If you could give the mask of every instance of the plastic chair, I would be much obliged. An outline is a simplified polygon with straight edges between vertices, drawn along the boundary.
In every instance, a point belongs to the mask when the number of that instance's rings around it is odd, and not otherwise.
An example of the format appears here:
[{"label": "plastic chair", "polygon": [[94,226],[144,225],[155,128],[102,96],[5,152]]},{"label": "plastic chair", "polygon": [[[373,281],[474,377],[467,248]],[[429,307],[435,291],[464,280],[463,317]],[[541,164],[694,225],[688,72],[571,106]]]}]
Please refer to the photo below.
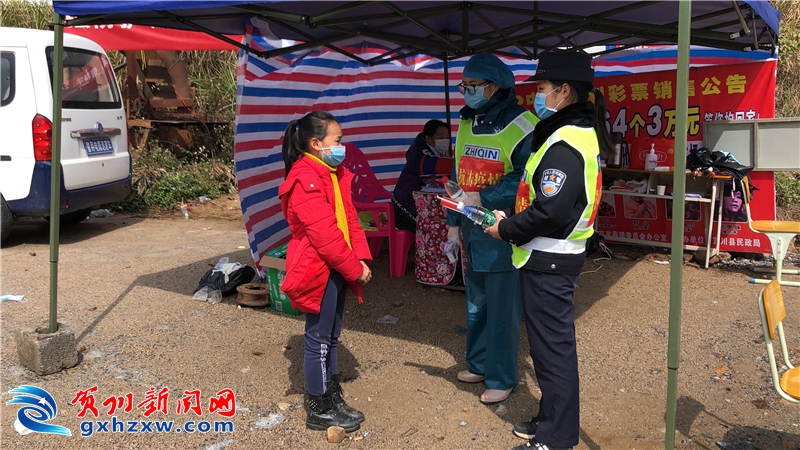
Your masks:
[{"label": "plastic chair", "polygon": [[[774,387],[781,396],[788,401],[795,403],[800,403],[800,367],[794,367],[789,360],[788,351],[782,322],[786,315],[782,294],[781,287],[777,280],[773,280],[759,293],[759,307],[766,347],[768,355]],[[788,369],[779,377],[773,346],[776,327],[777,329],[783,362]]]},{"label": "plastic chair", "polygon": [[[791,270],[782,268],[783,261],[786,255],[788,247],[796,235],[800,234],[800,222],[763,220],[752,220],[749,206],[750,198],[749,181],[747,177],[744,177],[741,183],[745,192],[744,201],[747,213],[748,225],[752,231],[766,235],[770,242],[774,259],[774,265],[772,269],[766,268],[749,267],[752,272],[768,272],[775,273],[776,279],[781,285],[794,286],[800,286],[800,282],[790,281],[783,281],[781,275],[784,274],[800,274],[800,270]],[[763,284],[770,283],[770,280],[751,278],[749,282]]]},{"label": "plastic chair", "polygon": [[[351,187],[353,201],[368,240],[371,252],[374,258],[379,254],[384,238],[389,238],[390,277],[404,277],[408,255],[411,246],[415,240],[415,234],[405,230],[396,230],[394,216],[394,207],[391,201],[392,194],[382,186],[372,170],[366,158],[359,148],[351,143],[345,143],[346,155],[343,166],[355,174]],[[384,201],[375,201],[382,198]],[[370,213],[371,218],[365,214]]]}]

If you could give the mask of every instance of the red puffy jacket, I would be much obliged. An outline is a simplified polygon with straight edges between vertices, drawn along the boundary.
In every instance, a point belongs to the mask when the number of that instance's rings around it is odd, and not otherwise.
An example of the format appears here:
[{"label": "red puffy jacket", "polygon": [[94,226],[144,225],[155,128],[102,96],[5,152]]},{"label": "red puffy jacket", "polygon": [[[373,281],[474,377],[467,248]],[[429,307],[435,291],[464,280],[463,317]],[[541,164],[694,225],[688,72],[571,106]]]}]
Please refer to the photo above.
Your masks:
[{"label": "red puffy jacket", "polygon": [[362,301],[363,286],[356,281],[363,271],[360,260],[370,263],[372,259],[365,235],[358,220],[351,196],[351,181],[354,175],[340,165],[336,172],[347,217],[352,250],[348,247],[343,234],[337,226],[334,204],[335,196],[329,168],[304,156],[294,163],[286,179],[279,187],[279,194],[282,210],[291,231],[291,239],[287,247],[286,274],[281,289],[289,298],[293,307],[303,312],[318,314],[331,269],[338,271],[348,283],[346,287]]}]

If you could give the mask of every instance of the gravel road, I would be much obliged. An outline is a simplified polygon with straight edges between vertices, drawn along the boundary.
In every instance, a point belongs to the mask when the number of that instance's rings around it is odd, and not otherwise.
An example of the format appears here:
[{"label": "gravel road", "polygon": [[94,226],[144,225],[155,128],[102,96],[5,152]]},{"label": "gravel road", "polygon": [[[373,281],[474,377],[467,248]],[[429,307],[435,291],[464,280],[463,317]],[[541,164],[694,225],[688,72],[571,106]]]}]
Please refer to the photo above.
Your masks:
[{"label": "gravel road", "polygon": [[[19,449],[86,448],[171,448],[246,449],[333,448],[320,433],[305,430],[302,387],[303,319],[264,308],[240,308],[232,296],[215,305],[191,299],[200,276],[222,257],[252,265],[242,222],[192,212],[200,220],[124,215],[93,219],[64,230],[61,236],[58,315],[74,330],[82,358],[78,367],[41,378],[20,365],[12,332],[22,326],[47,322],[49,289],[48,229],[45,221],[21,222],[1,254],[0,294],[25,294],[24,302],[1,302],[2,336],[0,447]],[[535,414],[539,395],[523,330],[519,369],[523,383],[502,406],[484,406],[478,400],[482,387],[457,382],[454,375],[464,367],[465,294],[417,285],[410,269],[403,279],[388,279],[388,258],[385,251],[375,260],[373,280],[366,288],[364,305],[348,298],[339,358],[348,402],[366,414],[366,423],[337,447],[372,449],[508,449],[523,442],[510,433],[513,423]],[[576,294],[578,347],[581,375],[581,442],[575,449],[663,449],[666,404],[669,279],[669,265],[654,263],[669,257],[657,250],[611,245],[617,257],[582,278]],[[682,358],[678,380],[678,447],[705,449],[800,449],[800,408],[779,399],[771,384],[756,301],[761,286],[749,284],[742,269],[702,269],[688,263],[684,268]],[[58,417],[49,422],[70,428],[72,437],[40,434],[21,436],[12,428],[19,406],[5,404],[14,396],[7,391],[25,383],[50,391],[59,406]],[[109,405],[130,392],[133,400],[131,411],[117,410],[113,416],[124,421],[172,421],[183,432],[98,432],[98,421],[110,421]],[[792,357],[800,357],[800,289],[784,288],[788,316],[785,325]],[[209,400],[225,388],[235,393],[236,412],[230,419],[209,411]],[[147,417],[139,406],[150,390],[169,393],[166,415],[158,411]],[[178,400],[191,390],[200,390],[202,415],[177,413]],[[82,408],[75,394],[93,388],[99,416],[77,417]],[[187,421],[210,423],[209,432],[189,432]],[[212,429],[215,422],[232,420],[233,432]],[[93,435],[81,437],[83,421],[92,423]],[[396,324],[376,323],[385,314],[399,318]],[[599,267],[589,260],[586,271]]]}]

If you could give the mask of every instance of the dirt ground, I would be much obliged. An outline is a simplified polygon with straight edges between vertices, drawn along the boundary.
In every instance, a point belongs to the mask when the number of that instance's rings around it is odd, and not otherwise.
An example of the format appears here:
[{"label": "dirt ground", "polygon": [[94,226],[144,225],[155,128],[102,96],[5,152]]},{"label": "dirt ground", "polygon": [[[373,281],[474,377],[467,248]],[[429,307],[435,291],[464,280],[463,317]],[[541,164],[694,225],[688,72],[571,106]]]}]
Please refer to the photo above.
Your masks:
[{"label": "dirt ground", "polygon": [[[110,448],[293,449],[297,448],[428,449],[508,449],[523,442],[511,434],[513,422],[529,419],[536,411],[539,396],[523,326],[519,362],[521,385],[502,405],[484,406],[478,400],[483,386],[459,383],[454,376],[464,367],[466,313],[463,293],[421,286],[413,280],[412,257],[404,279],[388,279],[388,258],[385,250],[375,259],[373,281],[367,286],[364,305],[348,297],[339,358],[347,401],[367,415],[362,428],[339,445],[325,442],[324,433],[305,430],[302,387],[303,319],[266,308],[239,308],[233,295],[216,304],[193,300],[191,295],[201,276],[222,257],[253,265],[236,197],[194,207],[186,221],[178,213],[155,217],[123,215],[92,219],[62,231],[59,259],[58,316],[74,330],[81,357],[79,366],[41,378],[20,365],[13,333],[20,326],[45,323],[48,316],[49,282],[48,226],[43,220],[18,223],[2,254],[1,294],[25,294],[24,302],[0,302],[2,324],[0,380],[0,447],[9,449]],[[611,244],[617,259],[588,263],[576,294],[576,326],[581,377],[581,440],[576,449],[656,449],[664,447],[667,371],[669,265],[653,262],[669,258],[660,250]],[[683,272],[682,360],[678,377],[678,449],[793,449],[800,443],[800,408],[779,399],[771,384],[756,300],[761,286],[749,284],[745,270],[702,269],[687,263]],[[81,438],[81,421],[111,420],[103,400],[132,393],[134,404],[131,412],[117,411],[114,416],[123,421],[172,420],[180,427],[190,420],[215,422],[227,418],[208,412],[209,398],[225,388],[235,392],[234,432],[98,433]],[[7,391],[25,383],[50,391],[59,406],[58,416],[48,423],[69,427],[72,437],[41,434],[19,435],[13,428],[19,406],[5,404],[14,396]],[[784,288],[788,317],[785,325],[792,357],[800,357],[800,290]],[[151,387],[169,389],[168,415],[157,412],[146,418],[138,407]],[[202,416],[176,413],[176,407],[185,390],[201,390]],[[100,418],[78,416],[80,404],[70,404],[77,393],[93,387]],[[399,318],[395,324],[376,323],[385,314]]]}]

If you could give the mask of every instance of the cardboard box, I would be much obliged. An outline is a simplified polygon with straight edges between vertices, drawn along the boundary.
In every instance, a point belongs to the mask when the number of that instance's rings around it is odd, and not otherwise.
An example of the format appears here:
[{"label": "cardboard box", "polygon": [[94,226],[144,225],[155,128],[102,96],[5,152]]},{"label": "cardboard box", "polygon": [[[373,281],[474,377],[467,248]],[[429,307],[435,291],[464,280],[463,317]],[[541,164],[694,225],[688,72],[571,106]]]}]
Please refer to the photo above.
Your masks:
[{"label": "cardboard box", "polygon": [[269,287],[269,292],[271,300],[271,308],[277,311],[292,315],[301,315],[302,313],[291,306],[290,301],[286,294],[279,289],[285,276],[286,264],[285,260],[288,243],[287,243],[265,253],[260,262],[260,266],[266,270],[266,274]]}]

